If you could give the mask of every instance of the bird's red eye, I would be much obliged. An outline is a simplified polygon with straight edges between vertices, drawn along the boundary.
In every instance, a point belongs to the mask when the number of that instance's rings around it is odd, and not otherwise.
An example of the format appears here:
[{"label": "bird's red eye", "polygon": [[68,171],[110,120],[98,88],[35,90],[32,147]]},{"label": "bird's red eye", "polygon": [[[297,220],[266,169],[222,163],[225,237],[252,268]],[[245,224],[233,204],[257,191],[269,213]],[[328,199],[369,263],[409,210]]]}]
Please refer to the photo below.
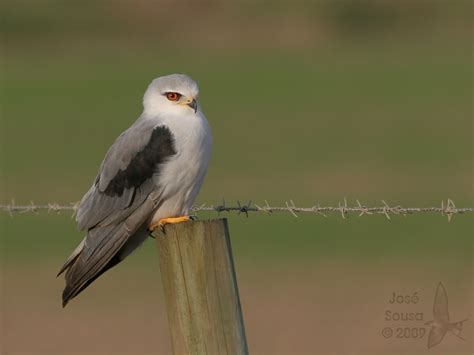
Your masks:
[{"label": "bird's red eye", "polygon": [[173,101],[178,101],[181,96],[181,94],[174,92],[169,92],[165,94],[167,95],[166,96],[168,100]]}]

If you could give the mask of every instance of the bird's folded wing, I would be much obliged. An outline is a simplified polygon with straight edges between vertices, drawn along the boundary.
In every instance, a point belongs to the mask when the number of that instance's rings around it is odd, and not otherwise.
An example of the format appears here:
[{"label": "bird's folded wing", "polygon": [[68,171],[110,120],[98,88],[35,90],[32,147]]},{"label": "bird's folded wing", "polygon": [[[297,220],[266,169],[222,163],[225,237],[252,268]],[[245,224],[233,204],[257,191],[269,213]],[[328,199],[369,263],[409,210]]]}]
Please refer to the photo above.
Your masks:
[{"label": "bird's folded wing", "polygon": [[87,230],[100,224],[101,226],[112,225],[124,220],[143,203],[149,194],[158,187],[153,177],[159,176],[160,166],[176,153],[174,145],[174,139],[169,129],[163,125],[156,126],[156,122],[144,119],[139,119],[127,130],[118,137],[105,156],[93,185],[80,202],[76,217],[79,229]]},{"label": "bird's folded wing", "polygon": [[83,198],[78,209],[76,217],[79,228],[87,230],[87,234],[81,245],[66,262],[59,273],[66,271],[66,287],[63,293],[63,305],[84,289],[102,273],[119,261],[118,253],[130,237],[136,233],[146,232],[146,222],[152,213],[160,204],[164,187],[159,184],[159,176],[162,166],[172,155],[176,154],[173,136],[168,128],[155,122],[140,119],[120,136],[108,151],[93,185]]}]

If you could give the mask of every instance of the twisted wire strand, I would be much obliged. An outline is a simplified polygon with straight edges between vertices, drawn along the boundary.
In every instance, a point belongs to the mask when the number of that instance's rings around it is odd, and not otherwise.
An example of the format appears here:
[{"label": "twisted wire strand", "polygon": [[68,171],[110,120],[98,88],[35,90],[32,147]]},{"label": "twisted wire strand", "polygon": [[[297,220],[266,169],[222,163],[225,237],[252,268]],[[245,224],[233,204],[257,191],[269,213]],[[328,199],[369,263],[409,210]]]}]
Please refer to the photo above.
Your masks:
[{"label": "twisted wire strand", "polygon": [[[340,201],[337,206],[320,206],[319,204],[308,207],[297,207],[292,200],[286,202],[282,205],[272,206],[266,201],[261,205],[256,204],[251,201],[245,204],[241,204],[239,200],[233,205],[227,205],[225,201],[218,205],[212,205],[203,204],[192,208],[192,213],[203,212],[216,212],[219,214],[223,212],[236,212],[239,214],[244,214],[248,217],[250,213],[261,213],[272,214],[275,212],[286,212],[297,218],[299,213],[312,213],[327,217],[327,214],[334,213],[340,214],[344,219],[350,214],[356,214],[360,217],[366,215],[372,215],[383,214],[388,220],[393,215],[400,215],[427,214],[432,213],[447,216],[449,222],[454,215],[459,215],[474,212],[474,207],[467,207],[457,208],[452,199],[442,200],[440,206],[436,207],[403,207],[399,205],[391,206],[383,200],[381,206],[367,206],[356,200],[357,205],[349,206],[346,199],[341,203]],[[59,213],[63,211],[72,211],[72,217],[76,213],[79,202],[63,205],[56,203],[36,204],[32,201],[28,204],[17,205],[13,199],[10,204],[0,204],[0,211],[5,212],[12,216],[15,214],[30,213],[37,213],[41,211],[54,212]]]}]

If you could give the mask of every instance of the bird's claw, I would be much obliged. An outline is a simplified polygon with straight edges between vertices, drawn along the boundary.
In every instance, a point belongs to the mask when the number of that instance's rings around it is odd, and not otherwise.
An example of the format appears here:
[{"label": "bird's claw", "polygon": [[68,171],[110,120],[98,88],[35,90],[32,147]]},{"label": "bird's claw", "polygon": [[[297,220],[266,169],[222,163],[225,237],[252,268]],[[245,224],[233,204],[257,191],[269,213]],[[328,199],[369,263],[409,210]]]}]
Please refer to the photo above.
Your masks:
[{"label": "bird's claw", "polygon": [[175,217],[163,218],[158,221],[151,224],[148,229],[151,235],[155,229],[159,227],[162,233],[165,234],[165,225],[168,224],[172,224],[184,222],[189,220],[193,218],[189,216],[182,216],[178,217]]}]

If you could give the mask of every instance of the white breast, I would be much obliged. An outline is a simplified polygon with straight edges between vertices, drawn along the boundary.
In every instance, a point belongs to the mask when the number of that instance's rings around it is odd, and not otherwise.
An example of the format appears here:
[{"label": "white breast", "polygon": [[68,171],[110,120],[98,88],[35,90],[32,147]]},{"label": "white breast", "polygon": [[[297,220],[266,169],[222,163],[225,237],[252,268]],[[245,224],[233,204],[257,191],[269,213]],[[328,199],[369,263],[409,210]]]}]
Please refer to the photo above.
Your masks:
[{"label": "white breast", "polygon": [[165,120],[161,119],[160,123],[168,126],[174,137],[177,154],[171,157],[168,162],[163,164],[160,174],[155,177],[155,181],[163,190],[160,200],[162,201],[159,207],[153,216],[152,222],[155,222],[162,218],[188,215],[191,208],[202,184],[206,173],[211,154],[212,141],[210,128],[204,115],[199,111],[196,113],[190,110],[188,114],[177,117],[167,116]]}]

